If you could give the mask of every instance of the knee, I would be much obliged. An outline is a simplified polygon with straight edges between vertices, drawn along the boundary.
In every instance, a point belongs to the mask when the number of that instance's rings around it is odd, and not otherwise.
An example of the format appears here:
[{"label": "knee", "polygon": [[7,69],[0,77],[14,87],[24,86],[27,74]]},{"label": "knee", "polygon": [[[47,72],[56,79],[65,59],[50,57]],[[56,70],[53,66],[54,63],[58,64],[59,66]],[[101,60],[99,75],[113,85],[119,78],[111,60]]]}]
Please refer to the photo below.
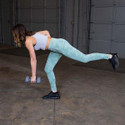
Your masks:
[{"label": "knee", "polygon": [[89,62],[88,57],[88,55],[86,53],[83,59],[84,64],[85,63],[88,63]]},{"label": "knee", "polygon": [[88,63],[88,60],[87,59],[83,59],[82,62],[84,63]]},{"label": "knee", "polygon": [[54,70],[48,67],[45,67],[44,70],[46,73],[52,72]]},{"label": "knee", "polygon": [[89,61],[88,60],[84,60],[84,63],[88,63]]}]

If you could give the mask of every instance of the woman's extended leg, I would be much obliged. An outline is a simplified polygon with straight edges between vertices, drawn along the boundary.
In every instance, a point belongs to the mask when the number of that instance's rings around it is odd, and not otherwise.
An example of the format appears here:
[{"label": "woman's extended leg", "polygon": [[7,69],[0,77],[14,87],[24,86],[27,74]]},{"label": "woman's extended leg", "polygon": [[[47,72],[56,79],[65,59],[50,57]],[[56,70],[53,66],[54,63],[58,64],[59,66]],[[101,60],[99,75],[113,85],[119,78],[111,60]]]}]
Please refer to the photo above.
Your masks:
[{"label": "woman's extended leg", "polygon": [[66,56],[72,59],[85,63],[96,60],[104,59],[108,60],[110,58],[110,54],[98,53],[85,54],[80,51],[68,43],[69,42],[64,39],[54,39],[53,38],[52,43],[50,43],[49,49],[54,50],[61,53]]},{"label": "woman's extended leg", "polygon": [[59,60],[61,58],[62,54],[54,52],[50,52],[50,53],[47,60],[44,70],[47,74],[47,75],[51,88],[52,91],[55,92],[57,91],[56,84],[56,80],[53,70],[55,66]]}]

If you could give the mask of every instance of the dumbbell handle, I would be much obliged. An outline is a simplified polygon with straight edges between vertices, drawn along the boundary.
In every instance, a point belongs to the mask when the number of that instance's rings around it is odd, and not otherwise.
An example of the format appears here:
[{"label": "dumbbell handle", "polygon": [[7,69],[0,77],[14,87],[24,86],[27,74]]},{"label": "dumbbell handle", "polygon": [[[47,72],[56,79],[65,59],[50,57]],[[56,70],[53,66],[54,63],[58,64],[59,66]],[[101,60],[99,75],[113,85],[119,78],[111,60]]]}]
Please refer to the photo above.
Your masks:
[{"label": "dumbbell handle", "polygon": [[[42,83],[41,82],[41,77],[37,77],[36,82],[38,84]],[[26,76],[25,81],[27,83],[31,82],[30,81],[30,77],[28,76]]]}]

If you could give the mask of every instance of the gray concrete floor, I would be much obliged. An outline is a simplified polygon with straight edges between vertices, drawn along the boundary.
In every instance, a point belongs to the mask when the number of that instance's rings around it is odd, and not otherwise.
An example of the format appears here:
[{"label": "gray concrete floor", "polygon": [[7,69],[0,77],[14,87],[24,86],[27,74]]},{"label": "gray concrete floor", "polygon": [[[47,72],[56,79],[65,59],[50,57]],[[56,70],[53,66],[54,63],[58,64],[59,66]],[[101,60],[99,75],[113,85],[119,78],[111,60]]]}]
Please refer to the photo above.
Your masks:
[{"label": "gray concrete floor", "polygon": [[59,90],[61,98],[60,100],[42,100],[42,96],[46,95],[50,90],[49,83],[46,74],[43,69],[45,65],[48,54],[37,55],[38,65],[37,75],[42,76],[42,83],[39,85],[34,84],[26,85],[24,81],[26,75],[30,75],[30,66],[29,57],[18,56],[14,55],[9,55],[0,53],[0,125],[125,125],[125,73],[124,61],[122,61],[121,68],[116,72],[113,71],[110,64],[105,60],[100,62],[98,61],[92,63],[84,64],[70,59],[63,56],[60,60],[56,66],[54,70],[56,77],[58,90]]}]

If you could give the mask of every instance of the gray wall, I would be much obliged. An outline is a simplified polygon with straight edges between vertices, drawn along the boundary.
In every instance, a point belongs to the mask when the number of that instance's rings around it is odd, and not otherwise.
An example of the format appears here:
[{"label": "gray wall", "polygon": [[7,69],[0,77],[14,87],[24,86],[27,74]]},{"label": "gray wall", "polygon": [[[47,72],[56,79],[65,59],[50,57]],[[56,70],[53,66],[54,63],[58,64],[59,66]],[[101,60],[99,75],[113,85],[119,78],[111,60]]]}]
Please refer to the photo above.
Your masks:
[{"label": "gray wall", "polygon": [[[10,18],[10,12],[11,14],[10,7],[10,1],[6,0],[1,0],[1,1],[0,5],[1,3],[0,7],[1,5],[1,10],[0,14],[2,18],[0,20],[1,20],[0,24],[0,28],[2,32],[2,36],[0,40],[2,44],[12,45],[11,44],[11,33]],[[1,28],[2,26],[2,30]],[[1,40],[2,38],[2,42]]]},{"label": "gray wall", "polygon": [[[88,26],[89,18],[89,2],[90,0],[10,0],[8,3],[8,0],[1,0],[1,9],[2,11],[0,12],[2,23],[0,21],[0,23],[2,27],[2,37],[0,37],[0,43],[7,44],[12,44],[12,38],[10,30],[11,30],[12,25],[15,25],[17,23],[22,23],[26,25],[29,30],[36,30],[34,31],[43,30],[49,30],[52,37],[61,37],[66,39],[72,45],[77,48],[81,51],[85,53],[90,52],[88,53],[95,52],[102,52],[107,53],[114,52],[118,52],[121,58],[125,58],[125,43],[124,39],[125,37],[124,33],[125,29],[125,17],[124,13],[125,9],[125,1],[121,0],[91,0],[92,1],[91,10],[91,20],[90,25],[91,23],[90,36],[90,40],[88,40],[88,36],[89,24]],[[0,28],[0,36],[1,34],[1,27]]]},{"label": "gray wall", "polygon": [[[22,23],[25,24],[28,29],[37,31],[42,30],[49,30],[52,37],[61,37],[66,39],[72,45],[77,48],[81,51],[87,53],[88,49],[88,11],[88,1],[86,0],[9,0],[9,2],[6,1],[8,0],[2,0],[2,5],[4,18],[2,19],[4,23],[3,27],[2,27],[4,35],[3,34],[4,43],[2,44],[10,44],[13,42],[12,35],[11,33],[8,33],[12,26],[18,23]],[[8,20],[12,20],[11,21],[9,25]],[[6,38],[5,34],[9,34]],[[10,10],[11,7],[11,12]]]},{"label": "gray wall", "polygon": [[2,44],[2,9],[1,0],[0,3],[0,44]]},{"label": "gray wall", "polygon": [[63,0],[61,4],[61,33],[62,37],[63,37],[69,41],[69,43],[81,51],[87,53],[88,51],[88,26],[89,10],[89,1],[87,0]]},{"label": "gray wall", "polygon": [[17,3],[17,11],[16,9],[17,14],[16,23],[22,23],[26,25],[29,30],[36,30],[34,31],[43,30],[49,30],[52,37],[60,37],[64,38],[75,47],[82,51],[86,53],[88,49],[88,24],[88,1],[86,0],[26,0],[28,1],[22,0],[18,0]]},{"label": "gray wall", "polygon": [[91,27],[90,44],[90,52],[103,52],[107,53],[114,52],[118,52],[121,58],[125,58],[125,21],[125,13],[124,15],[125,9],[125,1],[121,0],[92,0],[92,6],[91,4],[92,9],[91,22]]},{"label": "gray wall", "polygon": [[58,37],[60,33],[59,28],[59,12],[60,8],[59,3],[61,1],[57,0],[18,0],[17,8],[19,8],[16,10],[18,14],[17,13],[18,18],[17,16],[17,21],[18,23],[22,23],[26,25],[29,30],[33,30],[37,31],[42,30],[49,30],[51,35],[51,36]]}]

